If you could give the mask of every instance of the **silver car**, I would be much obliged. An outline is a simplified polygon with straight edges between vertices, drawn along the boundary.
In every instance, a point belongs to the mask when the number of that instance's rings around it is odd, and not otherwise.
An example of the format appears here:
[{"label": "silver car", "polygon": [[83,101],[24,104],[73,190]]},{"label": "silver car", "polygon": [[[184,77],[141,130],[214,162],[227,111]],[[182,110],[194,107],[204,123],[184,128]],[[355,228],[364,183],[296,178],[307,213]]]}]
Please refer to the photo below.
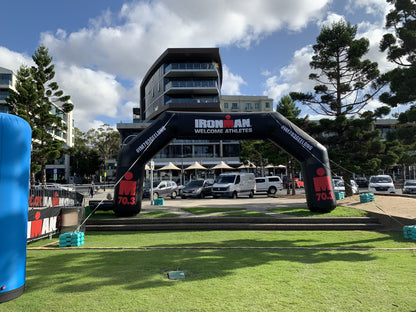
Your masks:
[{"label": "silver car", "polygon": [[[178,193],[178,187],[176,183],[172,181],[160,181],[158,182],[153,182],[153,199],[171,197],[169,198],[174,199],[177,197]],[[144,187],[143,192],[143,197],[145,198],[149,198],[151,189],[150,187],[150,183]]]},{"label": "silver car", "polygon": [[416,194],[416,180],[406,180],[403,187],[403,194]]}]

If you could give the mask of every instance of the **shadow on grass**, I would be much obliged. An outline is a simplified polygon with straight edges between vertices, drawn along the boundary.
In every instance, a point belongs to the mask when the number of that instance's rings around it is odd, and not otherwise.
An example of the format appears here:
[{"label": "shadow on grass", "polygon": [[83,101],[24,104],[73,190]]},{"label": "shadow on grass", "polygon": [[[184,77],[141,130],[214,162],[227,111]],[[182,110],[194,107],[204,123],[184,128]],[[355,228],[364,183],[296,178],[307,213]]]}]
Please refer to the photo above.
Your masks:
[{"label": "shadow on grass", "polygon": [[[253,250],[235,249],[229,247],[240,247],[249,246],[263,248],[276,246],[276,241],[241,239],[236,239],[212,243],[208,242],[185,244],[156,244],[152,246],[176,248],[178,249],[98,250],[78,250],[32,251],[27,256],[27,292],[35,291],[54,283],[57,291],[65,293],[73,293],[98,290],[103,287],[123,287],[127,289],[137,289],[163,287],[168,287],[173,284],[168,282],[164,272],[174,270],[184,270],[186,277],[183,282],[189,282],[221,277],[233,274],[241,268],[255,268],[271,263],[277,266],[288,267],[293,265],[312,264],[331,262],[358,262],[372,261],[378,258],[374,253],[365,251],[355,251],[349,250],[343,251],[321,250],[295,250],[257,249]],[[301,246],[320,247],[338,247],[374,243],[383,239],[357,239],[356,243],[346,242],[322,244],[317,244],[313,240],[279,240],[278,245],[282,247],[297,247]],[[181,249],[181,247],[203,247],[205,246],[214,247],[219,249]]]}]

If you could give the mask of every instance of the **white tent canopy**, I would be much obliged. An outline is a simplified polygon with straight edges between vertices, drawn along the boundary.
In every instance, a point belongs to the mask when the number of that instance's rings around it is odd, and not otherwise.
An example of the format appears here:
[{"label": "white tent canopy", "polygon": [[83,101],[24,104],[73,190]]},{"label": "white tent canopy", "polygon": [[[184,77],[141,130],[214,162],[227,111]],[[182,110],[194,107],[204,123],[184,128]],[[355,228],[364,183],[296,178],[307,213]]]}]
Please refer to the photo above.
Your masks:
[{"label": "white tent canopy", "polygon": [[159,171],[168,170],[181,170],[180,168],[176,166],[171,162],[168,163],[168,164],[158,169]]},{"label": "white tent canopy", "polygon": [[234,169],[234,168],[225,163],[223,162],[225,161],[221,161],[220,163],[211,168],[212,169]]},{"label": "white tent canopy", "polygon": [[203,166],[198,162],[197,161],[195,162],[186,168],[184,169],[187,170],[206,170],[207,168]]}]

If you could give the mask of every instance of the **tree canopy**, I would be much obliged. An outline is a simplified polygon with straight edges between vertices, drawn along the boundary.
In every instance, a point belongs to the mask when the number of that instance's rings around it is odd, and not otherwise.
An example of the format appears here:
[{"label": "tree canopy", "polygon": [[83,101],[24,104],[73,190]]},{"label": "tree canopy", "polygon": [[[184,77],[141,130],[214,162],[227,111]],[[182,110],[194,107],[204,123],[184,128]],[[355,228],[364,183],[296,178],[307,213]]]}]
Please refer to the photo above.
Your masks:
[{"label": "tree canopy", "polygon": [[19,116],[28,121],[32,129],[32,152],[31,159],[32,183],[34,183],[34,174],[41,169],[41,179],[43,184],[46,184],[46,163],[50,160],[55,160],[60,157],[65,140],[57,138],[61,132],[67,128],[63,121],[63,114],[72,111],[73,105],[70,101],[70,96],[65,94],[59,87],[56,81],[53,80],[55,75],[54,66],[52,62],[53,58],[48,54],[48,50],[45,46],[40,46],[32,57],[35,65],[30,68],[21,66],[17,73],[16,92],[11,90],[9,98],[6,100],[8,104],[10,112]]},{"label": "tree canopy", "polygon": [[323,26],[314,46],[314,54],[310,63],[310,67],[316,71],[309,74],[309,79],[315,81],[314,93],[291,92],[290,95],[294,101],[300,101],[311,109],[316,113],[328,116],[353,115],[361,113],[370,100],[375,96],[382,86],[376,83],[379,76],[378,64],[367,59],[362,60],[363,56],[368,52],[369,42],[366,38],[356,39],[357,27],[343,21],[333,23],[331,26]]}]

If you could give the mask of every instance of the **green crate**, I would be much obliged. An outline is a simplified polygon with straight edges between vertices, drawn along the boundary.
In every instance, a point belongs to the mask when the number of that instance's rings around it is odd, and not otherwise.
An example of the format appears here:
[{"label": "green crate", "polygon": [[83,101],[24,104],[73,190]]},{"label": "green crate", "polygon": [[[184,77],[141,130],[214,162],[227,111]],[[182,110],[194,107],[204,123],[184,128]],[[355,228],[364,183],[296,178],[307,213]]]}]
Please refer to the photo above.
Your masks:
[{"label": "green crate", "polygon": [[162,198],[156,198],[158,199],[154,199],[154,205],[164,205],[164,199]]},{"label": "green crate", "polygon": [[404,238],[409,238],[415,240],[416,240],[416,225],[412,225],[414,226],[404,226],[403,228]]},{"label": "green crate", "polygon": [[372,193],[362,193],[364,194],[360,194],[360,202],[364,203],[371,202],[375,200],[374,194]]},{"label": "green crate", "polygon": [[336,200],[344,199],[345,197],[345,193],[343,192],[335,192],[335,196]]}]

